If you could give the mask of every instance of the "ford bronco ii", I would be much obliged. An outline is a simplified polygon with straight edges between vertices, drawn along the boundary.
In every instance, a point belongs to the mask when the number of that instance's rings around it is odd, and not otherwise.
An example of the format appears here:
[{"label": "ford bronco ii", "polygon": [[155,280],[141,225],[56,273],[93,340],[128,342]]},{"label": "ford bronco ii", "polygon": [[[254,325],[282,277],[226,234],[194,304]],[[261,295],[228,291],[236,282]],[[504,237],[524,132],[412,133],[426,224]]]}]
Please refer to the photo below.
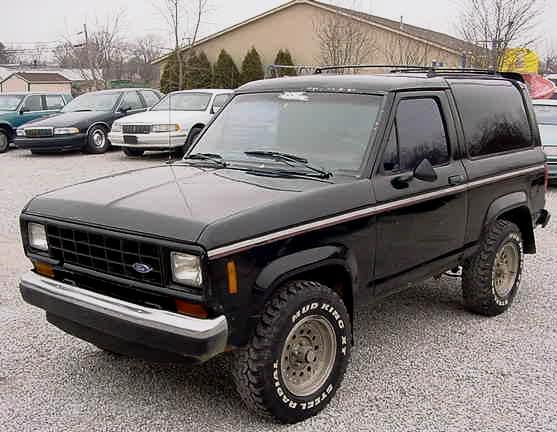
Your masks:
[{"label": "ford bronco ii", "polygon": [[502,313],[511,305],[519,288],[524,254],[536,253],[534,228],[548,224],[550,214],[544,209],[547,172],[534,112],[524,84],[499,74],[436,71],[431,73],[399,73],[376,75],[316,75],[259,81],[242,86],[202,133],[184,158],[174,163],[114,175],[49,192],[31,200],[21,214],[21,230],[26,253],[35,267],[21,277],[20,288],[25,301],[45,310],[47,320],[67,332],[109,351],[158,360],[202,362],[232,350],[233,376],[242,399],[257,412],[287,423],[303,420],[321,411],[335,394],[346,371],[355,335],[351,334],[355,308],[364,291],[378,299],[449,270],[461,269],[463,302],[471,312],[491,317]]}]

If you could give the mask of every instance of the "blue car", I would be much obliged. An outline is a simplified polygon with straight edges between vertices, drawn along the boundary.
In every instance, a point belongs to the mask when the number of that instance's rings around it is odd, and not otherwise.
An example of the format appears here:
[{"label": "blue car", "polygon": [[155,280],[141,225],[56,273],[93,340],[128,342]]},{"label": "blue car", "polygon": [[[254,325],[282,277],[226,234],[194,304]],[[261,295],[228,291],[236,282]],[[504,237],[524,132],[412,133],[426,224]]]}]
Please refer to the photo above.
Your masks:
[{"label": "blue car", "polygon": [[550,100],[544,99],[542,100],[534,100],[533,102],[541,137],[543,148],[546,155],[550,181],[554,182],[557,181],[557,100]]},{"label": "blue car", "polygon": [[9,149],[9,145],[15,137],[17,128],[22,125],[32,120],[58,113],[72,98],[70,95],[58,93],[4,93],[0,95],[0,153],[6,152]]}]

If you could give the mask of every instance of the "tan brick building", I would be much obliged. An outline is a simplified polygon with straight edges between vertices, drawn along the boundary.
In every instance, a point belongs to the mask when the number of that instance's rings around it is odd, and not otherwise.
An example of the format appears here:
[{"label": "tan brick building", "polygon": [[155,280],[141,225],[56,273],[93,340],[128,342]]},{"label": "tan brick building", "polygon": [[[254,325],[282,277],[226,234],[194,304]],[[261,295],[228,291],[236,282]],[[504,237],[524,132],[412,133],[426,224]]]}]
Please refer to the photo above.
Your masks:
[{"label": "tan brick building", "polygon": [[[424,65],[441,64],[448,67],[462,66],[466,61],[466,57],[473,47],[467,43],[452,36],[399,22],[312,0],[294,0],[257,16],[202,39],[194,45],[195,49],[206,53],[211,63],[215,63],[221,50],[225,48],[239,67],[248,50],[253,46],[258,50],[264,65],[272,64],[279,49],[289,49],[296,64],[311,65],[323,64],[323,49],[320,36],[323,23],[335,20],[359,27],[361,32],[369,35],[370,52],[359,63],[388,64],[417,64]],[[162,72],[167,56],[163,56],[153,62]]]}]

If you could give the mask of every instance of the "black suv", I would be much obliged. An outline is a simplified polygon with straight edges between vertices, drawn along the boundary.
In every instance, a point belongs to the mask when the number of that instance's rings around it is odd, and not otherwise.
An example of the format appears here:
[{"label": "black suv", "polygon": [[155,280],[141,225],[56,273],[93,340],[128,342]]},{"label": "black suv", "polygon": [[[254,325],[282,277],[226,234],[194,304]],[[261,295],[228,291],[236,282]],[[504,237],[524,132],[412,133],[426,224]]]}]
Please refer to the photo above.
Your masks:
[{"label": "black suv", "polygon": [[472,312],[491,317],[505,311],[516,297],[525,253],[536,253],[534,227],[547,224],[550,216],[544,209],[547,174],[534,114],[525,85],[499,75],[445,72],[427,74],[401,73],[378,75],[318,75],[261,81],[244,85],[208,126],[185,158],[173,164],[128,172],[54,191],[33,199],[22,212],[21,225],[25,250],[35,269],[21,277],[20,290],[25,301],[46,310],[48,321],[69,333],[110,351],[158,360],[205,361],[221,353],[233,350],[233,375],[242,399],[258,412],[285,422],[297,422],[318,413],[330,401],[342,380],[350,356],[355,305],[364,291],[379,299],[422,280],[449,271],[461,273],[464,303]]}]

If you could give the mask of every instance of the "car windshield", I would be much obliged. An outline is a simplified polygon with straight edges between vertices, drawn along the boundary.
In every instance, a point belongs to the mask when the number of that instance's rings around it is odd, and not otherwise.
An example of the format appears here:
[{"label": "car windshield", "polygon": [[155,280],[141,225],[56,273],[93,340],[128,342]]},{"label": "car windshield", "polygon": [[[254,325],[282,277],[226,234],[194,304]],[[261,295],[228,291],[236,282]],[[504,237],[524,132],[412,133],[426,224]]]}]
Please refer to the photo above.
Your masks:
[{"label": "car windshield", "polygon": [[286,92],[237,95],[216,119],[189,154],[215,154],[228,161],[253,163],[259,165],[268,163],[275,153],[275,163],[288,162],[277,153],[294,156],[300,160],[304,160],[314,166],[336,174],[357,175],[362,167],[365,153],[373,133],[382,101],[382,96],[339,93]]},{"label": "car windshield", "polygon": [[212,96],[210,93],[171,93],[164,98],[150,110],[154,111],[203,111],[207,109]]},{"label": "car windshield", "polygon": [[557,146],[557,124],[553,125],[540,125],[539,129],[541,137],[542,145],[552,145]]},{"label": "car windshield", "polygon": [[534,108],[536,115],[537,120],[539,124],[557,125],[557,106],[547,105],[534,105]]},{"label": "car windshield", "polygon": [[12,111],[16,110],[24,96],[20,95],[0,95],[0,111]]},{"label": "car windshield", "polygon": [[113,111],[121,93],[87,93],[76,98],[66,105],[62,110],[62,112],[91,111]]}]

